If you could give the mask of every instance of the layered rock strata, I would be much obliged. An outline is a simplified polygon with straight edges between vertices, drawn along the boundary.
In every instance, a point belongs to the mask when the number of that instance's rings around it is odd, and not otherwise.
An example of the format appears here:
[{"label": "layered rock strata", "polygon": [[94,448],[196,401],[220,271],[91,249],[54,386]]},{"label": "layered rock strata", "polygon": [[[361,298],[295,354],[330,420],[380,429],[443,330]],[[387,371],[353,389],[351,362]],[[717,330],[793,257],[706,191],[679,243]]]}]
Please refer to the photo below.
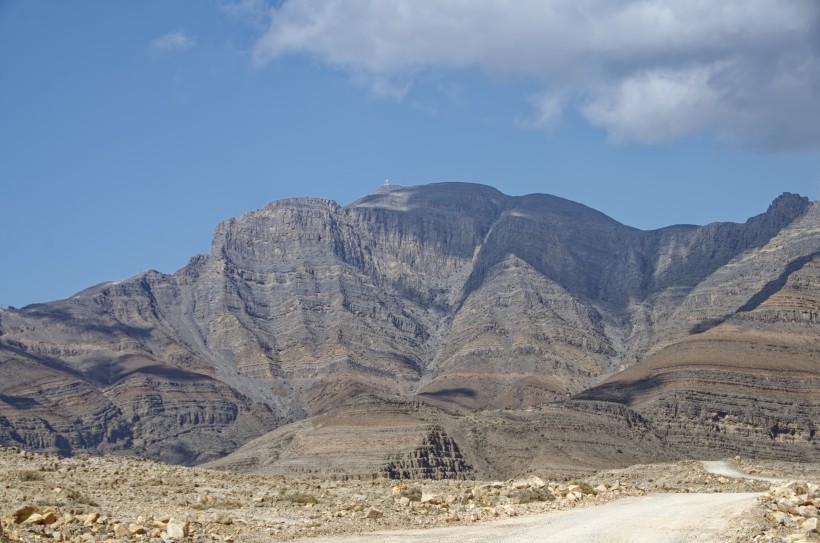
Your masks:
[{"label": "layered rock strata", "polygon": [[[588,442],[582,428],[619,428],[593,448],[596,458],[553,456],[556,470],[600,465],[600,459],[616,462],[640,428],[648,445],[633,456],[738,452],[816,459],[818,358],[817,337],[820,207],[799,196],[784,193],[763,213],[742,224],[679,225],[654,231],[632,229],[580,204],[547,195],[511,197],[485,186],[448,183],[416,187],[388,186],[345,207],[320,199],[285,199],[217,226],[211,249],[171,276],[150,271],[127,280],[97,285],[66,300],[0,311],[0,442],[54,452],[127,452],[183,463],[199,463],[219,457],[272,430],[295,473],[300,459],[324,457],[324,440],[307,438],[321,416],[355,405],[358,398],[416,398],[438,415],[406,421],[413,431],[385,433],[381,447],[396,454],[321,469],[326,474],[364,476],[395,471],[434,476],[461,476],[469,467],[487,473],[505,473],[518,465],[488,453],[460,424],[439,422],[472,416],[504,419],[521,431],[500,450],[512,450],[530,432],[578,451]],[[372,429],[353,418],[350,433]],[[336,432],[337,449],[345,449],[343,435]],[[575,425],[569,433],[561,417]]]}]

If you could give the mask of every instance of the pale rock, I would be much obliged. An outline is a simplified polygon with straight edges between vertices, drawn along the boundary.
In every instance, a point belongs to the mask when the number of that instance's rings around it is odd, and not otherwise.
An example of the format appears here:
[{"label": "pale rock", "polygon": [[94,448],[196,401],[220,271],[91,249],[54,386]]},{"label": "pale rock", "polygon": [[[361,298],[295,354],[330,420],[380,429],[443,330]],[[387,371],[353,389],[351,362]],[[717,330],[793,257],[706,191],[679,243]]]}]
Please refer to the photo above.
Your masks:
[{"label": "pale rock", "polygon": [[805,519],[798,523],[798,528],[803,532],[809,532],[818,531],[818,518],[813,517]]},{"label": "pale rock", "polygon": [[39,510],[39,509],[33,506],[26,506],[19,509],[14,513],[14,522],[17,524],[21,524],[26,520],[33,514]]},{"label": "pale rock", "polygon": [[391,494],[393,497],[397,497],[407,490],[407,486],[404,484],[400,484],[393,486],[391,489]]},{"label": "pale rock", "polygon": [[795,515],[799,514],[797,510],[797,504],[795,500],[787,498],[781,498],[776,501],[778,509],[791,515]]},{"label": "pale rock", "polygon": [[788,518],[789,518],[787,514],[778,510],[768,513],[767,516],[775,525],[785,525]]},{"label": "pale rock", "polygon": [[787,486],[780,486],[771,491],[772,496],[776,498],[789,498],[795,495],[794,494],[793,490]]},{"label": "pale rock", "polygon": [[127,527],[127,532],[132,535],[141,535],[146,533],[148,531],[143,526],[131,523]]},{"label": "pale rock", "polygon": [[536,476],[533,476],[528,479],[528,483],[529,482],[531,487],[539,488],[543,488],[547,484],[540,477]]},{"label": "pale rock", "polygon": [[798,514],[803,517],[816,517],[818,513],[817,509],[811,505],[802,505],[797,507]]},{"label": "pale rock", "polygon": [[180,521],[172,518],[168,522],[165,530],[169,537],[173,539],[181,539],[188,536],[188,530],[189,526],[187,522]]},{"label": "pale rock", "polygon": [[424,492],[423,490],[421,497],[421,503],[426,504],[437,505],[441,505],[446,503],[445,499],[439,494]]},{"label": "pale rock", "polygon": [[45,524],[43,515],[39,513],[33,513],[22,523],[30,525],[34,524]]},{"label": "pale rock", "polygon": [[370,507],[370,508],[366,514],[365,517],[369,519],[377,519],[383,517],[383,512],[380,510],[374,507]]}]

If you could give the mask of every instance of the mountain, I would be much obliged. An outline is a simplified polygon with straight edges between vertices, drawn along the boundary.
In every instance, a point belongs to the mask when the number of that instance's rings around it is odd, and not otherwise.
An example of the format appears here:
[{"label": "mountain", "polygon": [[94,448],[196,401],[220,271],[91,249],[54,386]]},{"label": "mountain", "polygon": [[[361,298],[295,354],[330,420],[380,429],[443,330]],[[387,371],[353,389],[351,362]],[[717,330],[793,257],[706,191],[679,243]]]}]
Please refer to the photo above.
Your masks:
[{"label": "mountain", "polygon": [[217,226],[210,254],[197,256],[174,275],[147,272],[125,281],[100,284],[65,300],[0,311],[0,443],[70,454],[80,451],[129,453],[186,464],[207,462],[236,469],[340,476],[499,476],[546,468],[558,474],[685,456],[724,456],[727,452],[808,460],[820,458],[816,427],[820,422],[820,323],[820,205],[788,192],[777,198],[765,212],[741,224],[679,225],[653,231],[633,229],[581,204],[542,194],[512,197],[482,185],[447,183],[411,187],[387,186],[345,207],[328,200],[304,198],[278,201]]}]

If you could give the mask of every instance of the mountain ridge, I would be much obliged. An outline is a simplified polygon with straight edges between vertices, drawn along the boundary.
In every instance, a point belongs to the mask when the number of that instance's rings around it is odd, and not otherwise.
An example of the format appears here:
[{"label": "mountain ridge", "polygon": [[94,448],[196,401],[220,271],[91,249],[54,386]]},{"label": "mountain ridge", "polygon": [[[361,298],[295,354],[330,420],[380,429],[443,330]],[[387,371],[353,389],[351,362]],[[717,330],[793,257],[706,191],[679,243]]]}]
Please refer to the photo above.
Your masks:
[{"label": "mountain ridge", "polygon": [[[700,227],[681,224],[646,232],[622,224],[587,206],[549,195],[507,196],[489,186],[448,183],[413,187],[387,186],[346,206],[319,197],[281,200],[216,226],[210,254],[193,256],[187,265],[171,275],[148,271],[127,280],[96,285],[62,301],[0,311],[0,371],[37,375],[40,385],[12,379],[0,386],[0,442],[69,454],[80,450],[128,452],[183,463],[198,463],[219,458],[268,431],[324,414],[344,417],[350,401],[373,396],[377,403],[422,401],[442,417],[440,427],[466,451],[465,465],[476,465],[483,448],[472,444],[471,431],[497,416],[493,410],[538,408],[532,417],[555,421],[559,410],[578,421],[568,437],[570,450],[583,440],[583,419],[594,428],[602,412],[623,413],[616,404],[631,405],[606,387],[626,368],[664,366],[663,355],[707,344],[709,360],[715,357],[713,344],[694,340],[723,333],[740,352],[781,324],[772,321],[771,297],[783,292],[785,303],[815,311],[813,264],[820,249],[820,207],[797,195],[783,193],[764,212],[742,223],[713,223]],[[672,400],[649,395],[639,410],[607,420],[614,435],[629,435],[612,426],[645,419],[651,439],[640,459],[673,456],[659,427],[669,416],[655,404]],[[798,394],[799,409],[781,423],[783,427],[820,425],[815,401]],[[819,373],[813,349],[798,347],[812,383]],[[569,398],[613,405],[600,411],[576,405],[567,411],[559,405]],[[795,341],[813,332],[789,324],[778,341]],[[731,446],[737,449],[768,451],[772,448],[744,438]],[[813,433],[794,456],[818,455]],[[389,423],[395,408],[385,408],[386,420],[363,425],[357,432]],[[773,374],[745,372],[756,388]],[[688,384],[692,379],[675,369],[666,378]],[[683,450],[703,450],[682,433]],[[742,332],[726,332],[748,315]],[[474,422],[464,427],[464,413],[478,413]],[[638,387],[644,374],[632,369],[633,383]],[[759,424],[781,424],[770,417],[762,417]],[[774,401],[771,412],[790,412]],[[427,437],[427,423],[414,426]]]}]

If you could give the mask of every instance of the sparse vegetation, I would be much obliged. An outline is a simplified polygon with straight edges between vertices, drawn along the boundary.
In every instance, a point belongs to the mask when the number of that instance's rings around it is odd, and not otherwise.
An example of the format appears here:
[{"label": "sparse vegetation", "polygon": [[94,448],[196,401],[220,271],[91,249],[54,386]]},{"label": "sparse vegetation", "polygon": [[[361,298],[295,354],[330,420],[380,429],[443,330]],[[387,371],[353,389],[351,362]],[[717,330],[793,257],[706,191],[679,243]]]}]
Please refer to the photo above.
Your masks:
[{"label": "sparse vegetation", "polygon": [[312,494],[299,492],[287,496],[286,499],[292,503],[305,505],[308,504],[318,504],[318,499]]},{"label": "sparse vegetation", "polygon": [[527,488],[521,489],[513,493],[512,497],[520,504],[524,504],[538,502],[550,501],[554,500],[554,496],[546,486],[541,488]]},{"label": "sparse vegetation", "polygon": [[401,497],[405,497],[412,501],[421,501],[422,491],[421,487],[417,486],[410,486],[401,493]]},{"label": "sparse vegetation", "polygon": [[78,491],[74,489],[63,489],[64,496],[68,501],[72,503],[81,505],[98,506],[98,504],[92,499]]},{"label": "sparse vegetation", "polygon": [[46,477],[40,471],[26,470],[18,472],[18,479],[22,482],[41,481]]},{"label": "sparse vegetation", "polygon": [[584,481],[576,481],[571,484],[577,485],[582,494],[589,495],[597,495],[597,491],[592,487],[592,485]]}]

